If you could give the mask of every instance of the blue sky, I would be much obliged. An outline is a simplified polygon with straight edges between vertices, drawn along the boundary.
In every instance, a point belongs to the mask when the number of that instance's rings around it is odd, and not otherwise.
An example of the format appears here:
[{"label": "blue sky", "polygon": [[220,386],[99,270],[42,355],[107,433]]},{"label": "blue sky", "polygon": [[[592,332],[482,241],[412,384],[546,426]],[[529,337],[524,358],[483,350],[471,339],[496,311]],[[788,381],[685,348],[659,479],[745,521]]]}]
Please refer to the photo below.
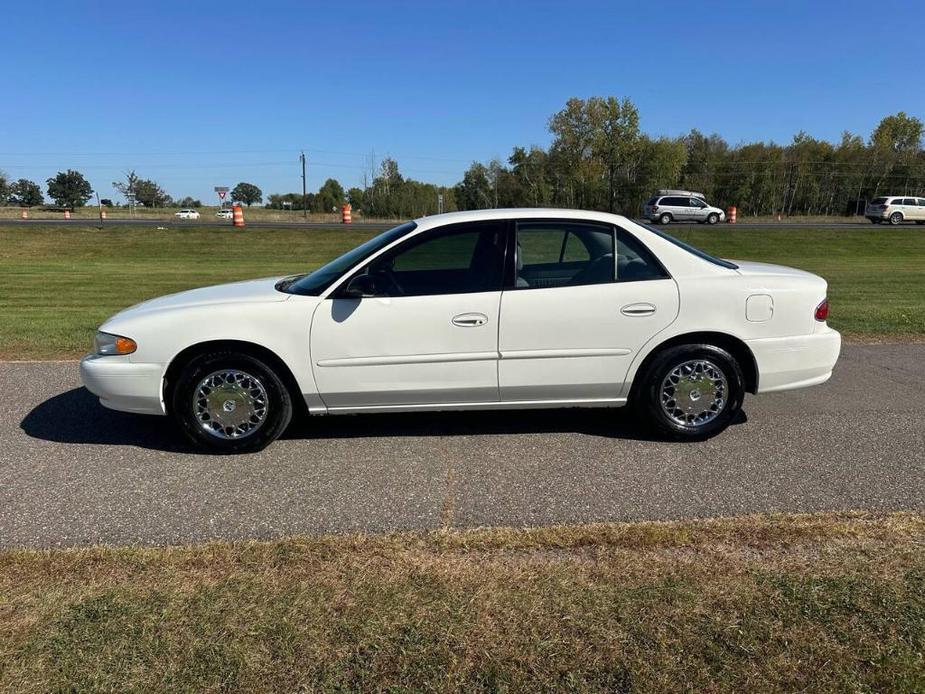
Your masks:
[{"label": "blue sky", "polygon": [[309,190],[331,176],[348,186],[360,184],[371,154],[395,156],[404,175],[445,184],[455,183],[472,160],[505,159],[514,145],[548,144],[547,119],[572,96],[628,96],[639,108],[644,132],[674,136],[694,128],[720,134],[732,143],[756,140],[789,141],[799,129],[834,141],[844,129],[867,136],[883,116],[901,110],[925,119],[925,90],[918,87],[922,62],[920,42],[911,35],[898,41],[903,24],[919,25],[923,9],[915,2],[609,2],[327,2],[66,2],[44,1],[7,5],[3,16],[5,69],[0,107],[0,171],[41,182],[68,166],[83,171],[103,197],[115,197],[111,184],[130,168],[161,183],[173,195],[213,199],[212,187],[251,180],[267,193],[299,190],[298,152],[304,148],[309,158]]}]

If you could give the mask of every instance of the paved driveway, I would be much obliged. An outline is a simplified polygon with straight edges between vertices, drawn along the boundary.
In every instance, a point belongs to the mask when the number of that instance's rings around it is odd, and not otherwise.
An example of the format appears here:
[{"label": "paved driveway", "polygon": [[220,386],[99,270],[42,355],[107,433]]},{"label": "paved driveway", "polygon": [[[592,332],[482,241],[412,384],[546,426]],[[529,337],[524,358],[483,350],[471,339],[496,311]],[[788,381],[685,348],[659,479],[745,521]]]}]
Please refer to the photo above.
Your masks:
[{"label": "paved driveway", "polygon": [[718,437],[700,444],[663,443],[639,438],[631,418],[619,411],[587,410],[346,416],[314,419],[293,428],[285,438],[257,455],[215,458],[188,450],[165,418],[125,415],[104,410],[79,384],[76,363],[0,363],[0,518],[0,546],[48,546],[111,543],[174,544],[217,538],[264,538],[302,533],[395,530],[486,525],[523,525],[724,515],[759,512],[858,509],[925,509],[925,409],[923,405],[925,345],[848,346],[830,383],[803,391],[747,398],[742,420]]}]

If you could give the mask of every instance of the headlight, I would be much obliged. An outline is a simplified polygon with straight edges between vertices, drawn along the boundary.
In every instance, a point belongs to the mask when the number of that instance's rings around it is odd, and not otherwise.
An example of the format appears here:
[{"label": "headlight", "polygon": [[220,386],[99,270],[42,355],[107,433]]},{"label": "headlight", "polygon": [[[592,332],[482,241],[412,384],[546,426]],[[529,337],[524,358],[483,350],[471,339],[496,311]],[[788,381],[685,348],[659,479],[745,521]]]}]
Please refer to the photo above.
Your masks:
[{"label": "headlight", "polygon": [[94,346],[96,354],[103,355],[126,355],[135,352],[137,348],[135,341],[129,338],[98,331],[94,340]]}]

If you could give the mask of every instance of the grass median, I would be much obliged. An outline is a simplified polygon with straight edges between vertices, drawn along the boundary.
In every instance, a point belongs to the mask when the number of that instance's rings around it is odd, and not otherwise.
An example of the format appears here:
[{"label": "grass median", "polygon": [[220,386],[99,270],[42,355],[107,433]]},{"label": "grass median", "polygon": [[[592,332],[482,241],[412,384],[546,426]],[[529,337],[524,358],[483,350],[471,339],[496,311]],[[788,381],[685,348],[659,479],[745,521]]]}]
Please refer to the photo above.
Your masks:
[{"label": "grass median", "polygon": [[[272,229],[159,229],[111,226],[101,231],[91,227],[21,227],[0,225],[0,359],[74,358],[87,350],[96,327],[117,310],[154,296],[221,282],[302,272],[312,269],[368,238],[372,232],[341,227],[324,230]],[[792,228],[768,230],[676,226],[671,232],[709,251],[727,257],[794,265],[820,274],[830,282],[831,324],[852,339],[917,339],[925,336],[925,234],[918,227],[841,229]]]},{"label": "grass median", "polygon": [[496,529],[373,537],[344,536],[161,549],[117,548],[0,552],[0,691],[408,691],[921,691],[925,684],[925,516],[912,514],[823,514],[683,522],[601,525],[525,530]]}]

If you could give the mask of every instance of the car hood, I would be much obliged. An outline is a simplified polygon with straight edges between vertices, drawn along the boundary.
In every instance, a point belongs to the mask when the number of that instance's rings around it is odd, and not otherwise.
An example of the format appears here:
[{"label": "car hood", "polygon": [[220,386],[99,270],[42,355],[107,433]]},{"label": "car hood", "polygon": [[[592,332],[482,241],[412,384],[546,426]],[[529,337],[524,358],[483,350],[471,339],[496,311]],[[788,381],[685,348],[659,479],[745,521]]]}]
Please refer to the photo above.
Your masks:
[{"label": "car hood", "polygon": [[283,277],[274,277],[199,288],[156,298],[133,306],[113,316],[112,320],[150,312],[195,307],[200,306],[239,303],[260,303],[285,301],[291,296],[274,288]]}]

